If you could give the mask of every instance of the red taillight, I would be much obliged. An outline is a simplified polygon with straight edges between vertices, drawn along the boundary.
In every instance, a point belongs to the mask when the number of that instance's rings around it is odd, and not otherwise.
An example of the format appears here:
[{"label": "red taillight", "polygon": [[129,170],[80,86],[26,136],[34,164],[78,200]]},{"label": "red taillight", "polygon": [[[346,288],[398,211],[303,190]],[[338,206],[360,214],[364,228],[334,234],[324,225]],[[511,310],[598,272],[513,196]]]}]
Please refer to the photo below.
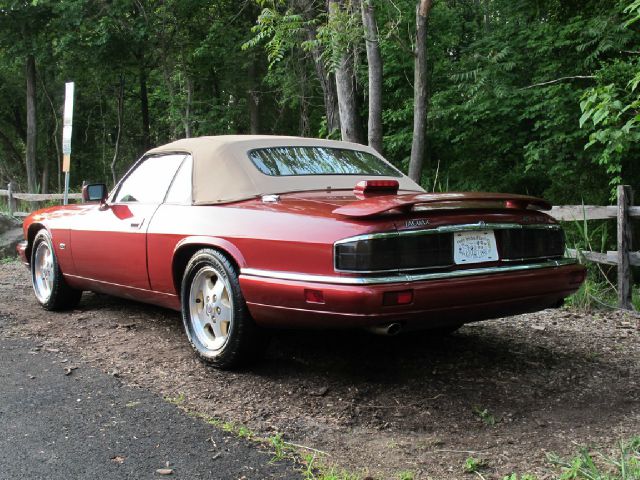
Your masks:
[{"label": "red taillight", "polygon": [[365,180],[358,182],[354,188],[354,193],[358,194],[377,193],[389,193],[394,194],[398,192],[399,186],[399,182],[396,180]]},{"label": "red taillight", "polygon": [[317,303],[321,304],[325,303],[324,300],[324,296],[323,291],[319,290],[307,289],[304,290],[306,304],[307,303]]},{"label": "red taillight", "polygon": [[403,290],[405,291],[384,292],[383,303],[385,306],[404,305],[409,304],[413,302],[413,290]]}]

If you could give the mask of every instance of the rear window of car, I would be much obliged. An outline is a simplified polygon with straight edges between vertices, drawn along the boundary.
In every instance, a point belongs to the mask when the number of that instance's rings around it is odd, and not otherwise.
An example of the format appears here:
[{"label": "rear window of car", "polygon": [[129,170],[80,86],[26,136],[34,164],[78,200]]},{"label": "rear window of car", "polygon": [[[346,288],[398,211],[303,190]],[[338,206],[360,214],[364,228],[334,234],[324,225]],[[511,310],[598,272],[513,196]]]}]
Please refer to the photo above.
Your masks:
[{"label": "rear window of car", "polygon": [[252,150],[248,153],[249,157],[258,170],[264,174],[271,176],[335,175],[361,175],[402,177],[401,173],[395,168],[379,158],[367,152],[346,149],[306,146],[299,147],[272,147]]}]

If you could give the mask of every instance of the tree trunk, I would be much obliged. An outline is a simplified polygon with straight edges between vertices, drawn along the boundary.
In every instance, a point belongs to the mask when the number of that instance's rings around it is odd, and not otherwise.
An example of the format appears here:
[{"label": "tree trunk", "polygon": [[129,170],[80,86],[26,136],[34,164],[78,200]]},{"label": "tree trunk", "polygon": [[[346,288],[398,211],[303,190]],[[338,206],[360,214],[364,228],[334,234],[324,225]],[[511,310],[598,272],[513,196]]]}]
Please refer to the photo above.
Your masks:
[{"label": "tree trunk", "polygon": [[48,156],[49,155],[45,156],[43,164],[41,189],[41,193],[46,194],[48,193],[49,173],[49,163]]},{"label": "tree trunk", "polygon": [[335,73],[336,81],[342,140],[353,142],[359,142],[357,123],[358,119],[355,98],[355,90],[353,84],[353,66],[350,56],[344,56],[341,61]]},{"label": "tree trunk", "polygon": [[[358,118],[356,102],[356,94],[354,86],[354,77],[353,58],[348,48],[346,48],[337,68],[335,73],[342,140],[359,143],[360,139],[358,134],[359,130],[358,125]],[[329,16],[335,16],[341,8],[339,0],[329,0]]]},{"label": "tree trunk", "polygon": [[37,125],[36,104],[36,68],[34,55],[30,54],[27,58],[26,63],[26,79],[27,109],[27,124],[26,147],[26,164],[28,189],[29,193],[36,193],[37,187],[36,181],[37,177],[36,168]]},{"label": "tree trunk", "polygon": [[191,107],[192,101],[193,85],[191,80],[187,76],[186,83],[186,99],[185,112],[183,122],[184,126],[185,138],[191,138]]},{"label": "tree trunk", "polygon": [[140,102],[142,126],[142,132],[141,151],[147,151],[150,147],[150,129],[149,106],[148,100],[147,77],[145,66],[141,64],[139,73],[140,93]]},{"label": "tree trunk", "polygon": [[417,183],[420,183],[426,148],[427,110],[427,54],[426,50],[428,17],[432,6],[432,0],[420,0],[417,6],[416,15],[416,43],[415,58],[414,81],[414,115],[413,136],[411,154],[409,168],[409,177]]},{"label": "tree trunk", "polygon": [[119,153],[122,129],[124,102],[124,92],[125,82],[124,75],[120,73],[120,77],[117,95],[117,131],[114,149],[114,153],[110,167],[114,187],[117,181],[116,170],[115,169]]},{"label": "tree trunk", "polygon": [[382,153],[382,91],[383,69],[382,59],[380,49],[373,0],[363,0],[362,5],[362,17],[364,29],[368,66],[368,84],[369,94],[368,103],[369,107],[368,116],[368,144],[377,151]]},{"label": "tree trunk", "polygon": [[302,137],[306,137],[310,135],[309,96],[307,92],[308,81],[305,66],[307,65],[303,64],[298,66],[298,73],[297,71],[298,82],[300,86],[300,113],[299,132]]},{"label": "tree trunk", "polygon": [[327,69],[322,57],[322,49],[316,42],[316,28],[311,20],[314,20],[317,16],[315,9],[314,3],[307,0],[297,0],[293,2],[295,10],[301,14],[307,22],[305,27],[307,39],[312,45],[311,52],[312,58],[315,66],[316,74],[322,90],[325,111],[327,132],[329,136],[340,130],[340,120],[335,75]]},{"label": "tree trunk", "polygon": [[250,132],[252,134],[258,134],[260,129],[259,122],[259,96],[256,87],[257,72],[256,66],[257,58],[254,57],[250,62],[248,68],[249,83],[250,87],[248,91],[248,104],[249,110]]},{"label": "tree trunk", "polygon": [[[327,69],[321,57],[322,53],[319,47],[315,46],[311,50],[312,57],[314,62],[317,76],[322,90],[327,124],[327,131],[329,135],[336,131],[340,131],[340,122],[337,91],[335,75]],[[316,36],[315,28],[309,27],[307,31],[307,36],[310,41],[315,40]]]},{"label": "tree trunk", "polygon": [[[53,101],[49,93],[44,80],[41,75],[41,80],[43,91],[47,99],[51,109],[51,113],[54,123],[54,128],[51,137],[55,151],[54,155],[57,160],[55,164],[57,167],[57,190],[58,192],[62,191],[61,182],[61,176],[62,164],[61,166],[62,157],[59,145],[59,124],[58,115]],[[47,193],[44,189],[49,187],[43,182],[43,193]],[[48,169],[48,162],[45,163]]]}]

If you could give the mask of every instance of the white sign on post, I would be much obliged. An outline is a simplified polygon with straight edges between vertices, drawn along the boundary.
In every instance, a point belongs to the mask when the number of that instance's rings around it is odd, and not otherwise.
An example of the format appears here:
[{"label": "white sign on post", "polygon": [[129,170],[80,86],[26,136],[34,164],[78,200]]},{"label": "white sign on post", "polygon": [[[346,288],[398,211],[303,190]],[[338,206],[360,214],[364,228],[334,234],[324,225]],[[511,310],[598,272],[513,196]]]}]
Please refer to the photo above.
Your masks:
[{"label": "white sign on post", "polygon": [[74,92],[74,82],[69,82],[65,84],[65,96],[63,130],[62,148],[63,152],[63,164],[62,169],[65,174],[64,205],[68,204],[69,177],[71,148],[72,128],[73,114]]},{"label": "white sign on post", "polygon": [[[64,156],[70,156],[71,152],[71,142],[72,130],[72,126],[63,126],[63,130],[62,151]],[[68,167],[63,169],[63,171],[69,171]]]},{"label": "white sign on post", "polygon": [[[68,82],[65,86],[65,101],[64,110],[63,133],[63,155],[67,156],[71,154],[71,142],[72,130],[73,114],[74,92],[74,82]],[[62,171],[69,171],[68,167]]]}]

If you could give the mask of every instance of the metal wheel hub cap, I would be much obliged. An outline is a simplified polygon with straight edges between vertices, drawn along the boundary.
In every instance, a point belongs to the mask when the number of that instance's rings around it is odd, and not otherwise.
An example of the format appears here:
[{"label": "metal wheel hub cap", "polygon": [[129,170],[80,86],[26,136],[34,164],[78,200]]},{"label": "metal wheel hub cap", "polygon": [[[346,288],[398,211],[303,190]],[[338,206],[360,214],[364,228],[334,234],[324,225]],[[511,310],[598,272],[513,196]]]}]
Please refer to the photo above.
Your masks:
[{"label": "metal wheel hub cap", "polygon": [[218,274],[215,269],[207,266],[198,271],[191,284],[189,300],[189,315],[193,334],[201,345],[207,350],[215,351],[220,349],[226,344],[233,321],[233,303],[230,284],[226,278]]},{"label": "metal wheel hub cap", "polygon": [[34,258],[33,285],[36,296],[41,302],[46,302],[50,297],[52,292],[54,275],[53,276],[54,269],[53,254],[49,246],[46,242],[42,242],[37,246]]}]

